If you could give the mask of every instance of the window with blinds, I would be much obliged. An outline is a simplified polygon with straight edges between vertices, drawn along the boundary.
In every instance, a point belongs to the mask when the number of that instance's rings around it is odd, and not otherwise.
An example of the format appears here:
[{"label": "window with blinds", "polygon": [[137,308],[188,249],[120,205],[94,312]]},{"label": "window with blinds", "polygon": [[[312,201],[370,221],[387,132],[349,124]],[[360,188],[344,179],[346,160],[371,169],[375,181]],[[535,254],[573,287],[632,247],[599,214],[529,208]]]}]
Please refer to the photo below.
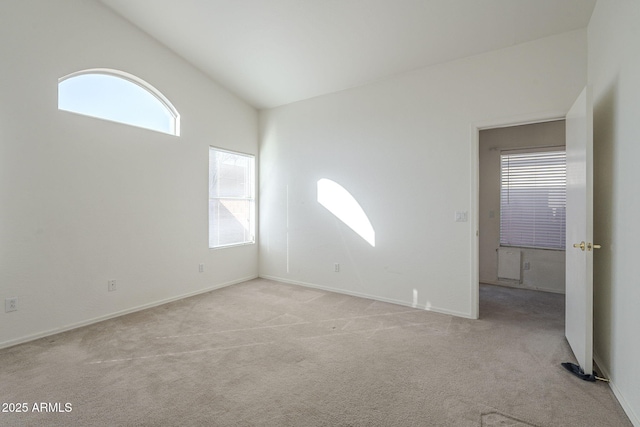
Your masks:
[{"label": "window with blinds", "polygon": [[566,220],[566,155],[564,149],[554,149],[554,151],[523,152],[519,151],[504,151],[501,155],[501,201],[500,224],[500,245],[522,247],[565,250]]},{"label": "window with blinds", "polygon": [[210,146],[209,157],[209,247],[214,248],[251,243],[255,243],[255,198],[254,194],[255,168],[255,160],[253,156],[217,149]]}]

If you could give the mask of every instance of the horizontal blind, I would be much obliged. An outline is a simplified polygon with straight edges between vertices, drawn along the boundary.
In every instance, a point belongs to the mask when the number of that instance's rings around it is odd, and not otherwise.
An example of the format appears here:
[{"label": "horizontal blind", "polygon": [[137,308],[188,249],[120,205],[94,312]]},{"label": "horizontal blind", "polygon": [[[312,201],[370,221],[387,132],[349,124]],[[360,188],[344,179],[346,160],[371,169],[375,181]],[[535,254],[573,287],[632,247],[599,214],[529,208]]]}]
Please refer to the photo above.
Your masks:
[{"label": "horizontal blind", "polygon": [[501,154],[501,201],[500,224],[500,246],[511,246],[556,249],[565,249],[566,217],[566,155],[564,150],[559,151],[531,152],[527,153],[519,152]]}]

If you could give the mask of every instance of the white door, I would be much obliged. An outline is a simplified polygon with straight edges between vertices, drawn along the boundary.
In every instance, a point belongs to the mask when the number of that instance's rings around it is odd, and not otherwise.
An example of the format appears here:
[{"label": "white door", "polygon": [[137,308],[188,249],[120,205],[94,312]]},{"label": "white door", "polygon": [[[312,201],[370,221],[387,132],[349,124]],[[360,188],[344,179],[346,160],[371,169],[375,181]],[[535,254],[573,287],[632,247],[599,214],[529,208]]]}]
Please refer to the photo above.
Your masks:
[{"label": "white door", "polygon": [[593,164],[592,160],[593,144],[593,113],[591,87],[586,87],[575,102],[566,117],[567,192],[566,207],[566,314],[565,335],[578,362],[585,374],[592,375],[593,363],[593,252],[593,202],[592,191],[593,183],[592,176]]}]

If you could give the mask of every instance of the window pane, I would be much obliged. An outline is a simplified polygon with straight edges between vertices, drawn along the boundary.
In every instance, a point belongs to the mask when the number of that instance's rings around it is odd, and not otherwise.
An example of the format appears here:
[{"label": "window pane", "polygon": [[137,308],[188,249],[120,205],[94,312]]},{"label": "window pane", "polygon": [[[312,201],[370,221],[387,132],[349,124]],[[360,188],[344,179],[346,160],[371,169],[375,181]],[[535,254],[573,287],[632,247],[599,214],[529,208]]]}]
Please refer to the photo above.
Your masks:
[{"label": "window pane", "polygon": [[209,203],[209,230],[210,228],[209,243],[210,247],[214,247],[249,242],[253,241],[251,229],[251,201],[245,200],[211,199]]},{"label": "window pane", "polygon": [[67,111],[162,132],[177,135],[177,115],[160,99],[162,95],[156,95],[151,87],[147,88],[123,77],[96,72],[89,72],[85,74],[79,74],[60,81],[58,87],[58,109]]},{"label": "window pane", "polygon": [[251,173],[253,158],[246,156],[217,150],[210,153],[210,197],[233,197],[246,198],[250,197],[251,189]]}]

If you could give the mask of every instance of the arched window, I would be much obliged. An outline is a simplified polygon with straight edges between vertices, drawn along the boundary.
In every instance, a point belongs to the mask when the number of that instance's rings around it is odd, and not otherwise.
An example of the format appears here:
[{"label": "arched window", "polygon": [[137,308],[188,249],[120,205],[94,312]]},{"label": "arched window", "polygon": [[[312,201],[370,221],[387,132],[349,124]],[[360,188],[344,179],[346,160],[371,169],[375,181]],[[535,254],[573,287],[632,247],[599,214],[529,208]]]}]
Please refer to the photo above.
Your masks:
[{"label": "arched window", "polygon": [[58,88],[58,109],[153,130],[178,136],[180,133],[179,114],[166,97],[148,83],[128,73],[109,69],[90,69],[72,73],[59,79]]}]

